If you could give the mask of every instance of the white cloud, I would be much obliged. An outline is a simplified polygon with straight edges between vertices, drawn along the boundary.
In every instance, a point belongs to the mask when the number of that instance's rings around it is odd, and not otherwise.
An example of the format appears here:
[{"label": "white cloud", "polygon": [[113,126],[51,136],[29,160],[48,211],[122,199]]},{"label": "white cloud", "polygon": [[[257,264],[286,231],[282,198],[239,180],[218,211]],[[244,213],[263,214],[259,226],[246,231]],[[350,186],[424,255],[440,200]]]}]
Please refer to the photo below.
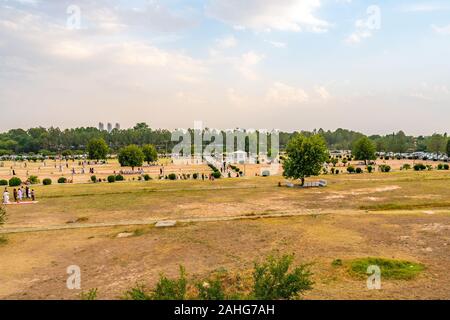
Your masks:
[{"label": "white cloud", "polygon": [[259,31],[269,31],[273,30],[298,32],[304,30],[315,32],[325,32],[331,26],[328,22],[317,17],[316,12],[321,6],[321,0],[249,0],[245,1],[239,0],[210,0],[207,10],[210,16],[229,24],[236,28],[242,29],[247,28]]},{"label": "white cloud", "polygon": [[411,3],[413,4],[409,4],[402,6],[400,10],[404,12],[434,12],[439,11],[446,10],[450,9],[450,6],[436,3]]},{"label": "white cloud", "polygon": [[217,44],[218,47],[224,49],[231,48],[236,46],[238,42],[236,38],[232,35],[230,35],[216,40]]},{"label": "white cloud", "polygon": [[438,34],[445,35],[450,35],[450,25],[441,27],[434,25],[432,25],[432,29]]},{"label": "white cloud", "polygon": [[327,100],[330,98],[330,94],[324,86],[316,86],[315,88],[315,92],[318,94],[321,99],[326,101]]},{"label": "white cloud", "polygon": [[286,104],[300,104],[304,103],[308,101],[309,97],[305,90],[288,85],[281,82],[275,82],[268,91],[266,96],[268,101],[273,103]]},{"label": "white cloud", "polygon": [[265,42],[270,44],[271,45],[276,48],[283,48],[287,47],[287,44],[283,42],[274,41],[266,40],[265,41]]}]

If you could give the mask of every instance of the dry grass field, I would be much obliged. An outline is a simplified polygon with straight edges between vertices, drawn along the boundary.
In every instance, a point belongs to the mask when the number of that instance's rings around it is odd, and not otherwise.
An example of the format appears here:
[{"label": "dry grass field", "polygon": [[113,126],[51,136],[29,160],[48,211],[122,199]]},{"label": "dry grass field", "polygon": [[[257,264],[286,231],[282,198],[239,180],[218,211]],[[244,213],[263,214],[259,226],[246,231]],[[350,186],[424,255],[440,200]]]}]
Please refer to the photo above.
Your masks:
[{"label": "dry grass field", "polygon": [[[244,289],[250,280],[253,263],[274,252],[293,253],[298,263],[312,263],[314,290],[306,292],[305,299],[450,299],[450,276],[447,271],[450,265],[450,171],[433,171],[424,172],[402,171],[387,173],[326,175],[329,187],[316,189],[278,187],[278,182],[284,182],[282,176],[221,179],[213,181],[132,181],[94,184],[84,183],[35,187],[39,203],[32,205],[12,205],[7,207],[8,221],[0,230],[4,239],[0,244],[0,299],[80,299],[80,290],[66,289],[66,268],[70,265],[79,265],[82,272],[82,291],[97,287],[99,299],[120,299],[125,291],[137,283],[153,286],[162,271],[171,277],[177,274],[179,265],[184,265],[191,279],[206,277],[215,270],[224,270],[241,281]],[[382,280],[382,290],[367,290],[365,279],[356,278],[348,272],[348,260],[369,256],[407,260],[424,264],[425,270],[412,280]],[[153,223],[158,220],[178,220],[177,226],[170,228],[154,228]],[[131,232],[132,236],[125,238],[116,237],[122,232]],[[332,266],[334,259],[342,259],[343,266]]]}]

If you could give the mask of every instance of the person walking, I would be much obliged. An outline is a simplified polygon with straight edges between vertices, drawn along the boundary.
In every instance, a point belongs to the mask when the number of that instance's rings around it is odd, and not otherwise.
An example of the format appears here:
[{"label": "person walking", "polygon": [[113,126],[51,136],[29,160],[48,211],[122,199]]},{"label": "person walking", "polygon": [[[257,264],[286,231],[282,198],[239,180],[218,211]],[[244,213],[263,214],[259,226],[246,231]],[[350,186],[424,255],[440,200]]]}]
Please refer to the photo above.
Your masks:
[{"label": "person walking", "polygon": [[19,188],[18,191],[18,199],[17,203],[18,202],[22,201],[23,193],[22,188]]},{"label": "person walking", "polygon": [[35,192],[33,188],[31,191],[31,198],[34,203],[35,200]]},{"label": "person walking", "polygon": [[9,204],[9,193],[7,189],[7,188],[4,189],[3,198],[3,204]]},{"label": "person walking", "polygon": [[16,188],[14,188],[13,191],[14,202],[17,202],[17,196],[18,196]]}]

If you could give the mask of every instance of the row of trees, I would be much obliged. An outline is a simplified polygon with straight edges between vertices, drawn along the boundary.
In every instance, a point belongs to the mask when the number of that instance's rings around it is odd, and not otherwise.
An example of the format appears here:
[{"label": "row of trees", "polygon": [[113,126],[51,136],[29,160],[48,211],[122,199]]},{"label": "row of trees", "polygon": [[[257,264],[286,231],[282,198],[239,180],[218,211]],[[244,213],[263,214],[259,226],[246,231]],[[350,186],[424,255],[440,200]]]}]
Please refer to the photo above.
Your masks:
[{"label": "row of trees", "polygon": [[[68,129],[62,130],[58,128],[32,128],[27,130],[15,129],[0,134],[0,156],[7,154],[34,153],[46,154],[68,152],[85,152],[88,142],[94,139],[103,139],[109,148],[115,152],[126,146],[134,144],[140,146],[151,144],[155,146],[160,153],[169,152],[177,142],[171,141],[171,131],[162,129],[153,130],[145,123],[138,123],[133,128],[121,130],[114,129],[110,132],[102,131],[92,127]],[[375,135],[368,137],[374,142],[377,151],[405,152],[410,151],[447,152],[448,138],[446,134],[437,134],[427,137],[421,136],[417,137],[407,136],[403,131],[384,136]],[[279,137],[281,150],[285,150],[290,139],[299,133],[305,136],[321,135],[329,150],[350,150],[355,142],[365,135],[361,133],[344,129],[338,129],[334,131],[319,129],[319,130],[295,132],[294,133],[280,132]],[[224,143],[227,139],[223,132]]]},{"label": "row of trees", "polygon": [[[154,145],[148,144],[141,147],[133,144],[127,146],[120,149],[118,153],[118,159],[121,166],[128,166],[132,168],[142,166],[144,161],[149,164],[156,161],[158,158],[158,154],[156,149]],[[110,149],[104,139],[100,138],[94,138],[89,141],[87,145],[87,152],[90,159],[100,161],[98,160],[106,159],[110,151]]]},{"label": "row of trees", "polygon": [[[317,176],[321,173],[324,164],[329,158],[329,152],[325,140],[322,135],[318,134],[312,135],[296,134],[289,142],[286,149],[287,156],[283,163],[283,174],[286,178],[297,179],[301,180],[301,184],[303,187],[306,178],[312,176]],[[367,164],[368,161],[376,159],[376,145],[370,138],[363,136],[353,143],[352,154],[356,160],[363,160]]]}]

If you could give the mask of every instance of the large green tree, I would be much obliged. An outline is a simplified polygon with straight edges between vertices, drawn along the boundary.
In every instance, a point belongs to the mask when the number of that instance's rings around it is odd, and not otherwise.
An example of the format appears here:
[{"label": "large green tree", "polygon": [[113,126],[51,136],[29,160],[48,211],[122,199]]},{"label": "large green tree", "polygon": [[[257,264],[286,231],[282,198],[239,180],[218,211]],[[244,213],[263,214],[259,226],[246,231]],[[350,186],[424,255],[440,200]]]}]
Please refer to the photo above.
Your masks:
[{"label": "large green tree", "polygon": [[109,151],[109,148],[104,139],[100,138],[98,139],[92,139],[88,142],[87,149],[89,159],[97,160],[106,159],[107,155]]},{"label": "large green tree", "polygon": [[284,161],[283,166],[284,171],[283,176],[287,178],[297,179],[301,179],[301,184],[303,187],[306,177],[315,176],[319,175],[323,167],[323,165],[329,157],[329,153],[324,138],[320,135],[313,135],[308,137],[301,134],[297,134],[289,141],[286,149],[287,159]]},{"label": "large green tree", "polygon": [[131,167],[134,171],[134,167],[140,166],[143,164],[144,160],[144,154],[141,148],[140,148],[136,145],[130,145],[128,146],[123,148],[119,151],[118,158],[119,162],[122,166],[126,166]]},{"label": "large green tree", "polygon": [[355,158],[355,160],[364,160],[367,165],[367,160],[375,160],[376,158],[376,147],[374,143],[367,137],[362,137],[354,143],[352,151],[352,154]]},{"label": "large green tree", "polygon": [[158,154],[156,149],[154,145],[148,144],[143,146],[142,150],[144,154],[144,159],[149,165],[151,162],[155,162],[158,158]]},{"label": "large green tree", "polygon": [[442,153],[445,151],[447,142],[447,137],[444,135],[439,134],[435,133],[430,137],[428,138],[427,145],[427,151],[434,153]]}]

